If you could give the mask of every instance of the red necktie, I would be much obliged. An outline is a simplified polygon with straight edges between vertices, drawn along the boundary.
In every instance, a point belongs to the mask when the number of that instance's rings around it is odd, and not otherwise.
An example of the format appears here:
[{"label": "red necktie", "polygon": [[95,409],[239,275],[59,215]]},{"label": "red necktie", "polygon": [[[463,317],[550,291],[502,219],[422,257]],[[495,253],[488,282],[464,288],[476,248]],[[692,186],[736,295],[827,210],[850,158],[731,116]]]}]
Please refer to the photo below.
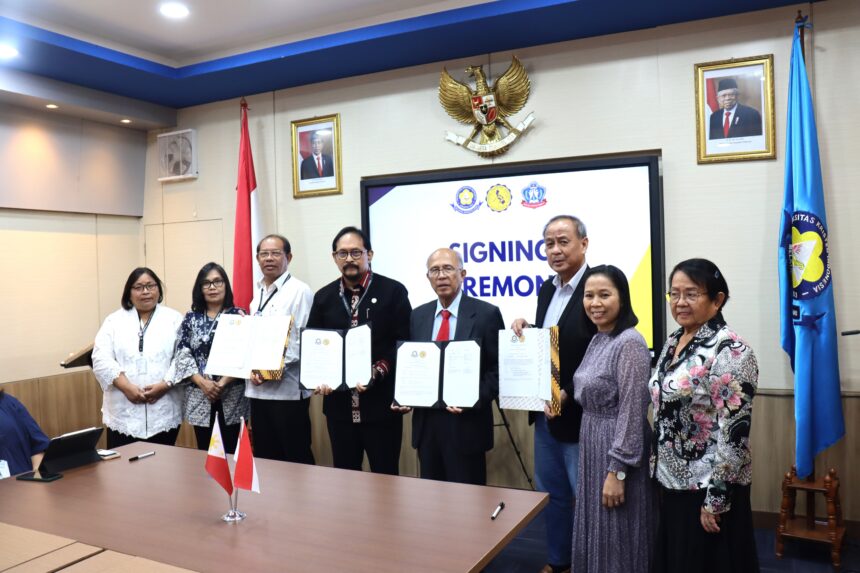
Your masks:
[{"label": "red necktie", "polygon": [[439,330],[437,334],[436,341],[448,341],[450,338],[450,324],[449,319],[451,315],[451,312],[447,310],[442,310],[441,313],[442,317],[442,321]]},{"label": "red necktie", "polygon": [[[323,170],[322,165],[321,156],[317,156],[317,167],[319,176],[322,177],[323,175]],[[726,134],[727,132],[727,127],[726,129]]]},{"label": "red necktie", "polygon": [[730,118],[731,112],[726,110],[725,115],[723,129],[724,133],[724,137],[728,138],[730,129]]}]

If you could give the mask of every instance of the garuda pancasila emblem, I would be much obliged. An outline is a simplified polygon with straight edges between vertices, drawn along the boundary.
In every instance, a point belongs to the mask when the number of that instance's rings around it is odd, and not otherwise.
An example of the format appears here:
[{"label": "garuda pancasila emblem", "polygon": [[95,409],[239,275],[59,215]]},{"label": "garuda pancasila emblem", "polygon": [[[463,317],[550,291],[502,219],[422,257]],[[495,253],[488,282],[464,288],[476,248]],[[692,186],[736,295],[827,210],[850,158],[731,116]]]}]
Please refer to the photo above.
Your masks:
[{"label": "garuda pancasila emblem", "polygon": [[446,139],[458,145],[464,146],[484,157],[489,157],[501,154],[534,122],[533,112],[514,128],[505,118],[518,113],[524,106],[530,94],[530,81],[525,69],[518,59],[514,56],[511,65],[491,88],[488,84],[482,66],[468,66],[465,72],[475,79],[475,90],[471,90],[469,86],[454,79],[444,67],[440,78],[439,99],[442,106],[452,118],[462,123],[475,125],[467,138],[447,131]]}]

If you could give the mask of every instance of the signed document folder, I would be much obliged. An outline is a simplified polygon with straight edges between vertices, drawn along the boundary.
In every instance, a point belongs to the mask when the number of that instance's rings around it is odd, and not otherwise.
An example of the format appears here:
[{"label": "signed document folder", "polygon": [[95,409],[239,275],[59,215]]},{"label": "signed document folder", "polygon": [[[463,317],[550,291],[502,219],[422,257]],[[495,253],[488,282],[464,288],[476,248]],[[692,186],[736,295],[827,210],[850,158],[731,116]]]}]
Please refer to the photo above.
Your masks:
[{"label": "signed document folder", "polygon": [[322,385],[326,385],[336,390],[354,389],[357,385],[367,385],[371,378],[371,327],[368,323],[345,330],[317,329],[304,329],[301,334],[300,355],[300,382],[307,389],[315,389]]},{"label": "signed document folder", "polygon": [[284,365],[284,356],[287,349],[292,321],[292,316],[245,316],[231,315],[220,315],[205,372],[209,375],[231,376],[237,378],[250,378],[251,371],[260,371],[264,380],[279,379]]},{"label": "signed document folder", "polygon": [[463,341],[431,342],[400,342],[398,346],[394,401],[401,406],[445,408],[450,407],[472,408],[479,402],[481,349],[478,342],[473,340]]},{"label": "signed document folder", "polygon": [[558,327],[546,329],[528,328],[523,330],[523,335],[518,337],[512,330],[499,331],[499,408],[537,411],[543,411],[545,403],[550,402],[553,408],[560,412],[560,387],[558,377]]}]

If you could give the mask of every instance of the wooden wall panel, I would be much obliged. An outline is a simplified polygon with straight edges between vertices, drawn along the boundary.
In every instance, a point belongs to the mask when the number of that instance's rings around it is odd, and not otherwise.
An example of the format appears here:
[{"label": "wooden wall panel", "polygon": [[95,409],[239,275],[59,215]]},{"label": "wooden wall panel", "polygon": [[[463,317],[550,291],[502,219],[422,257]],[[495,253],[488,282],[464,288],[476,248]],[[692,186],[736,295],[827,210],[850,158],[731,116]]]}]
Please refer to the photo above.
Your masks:
[{"label": "wooden wall panel", "polygon": [[23,381],[6,383],[1,386],[8,394],[16,397],[25,407],[34,419],[39,422],[41,418],[41,406],[39,398],[39,386],[31,381],[25,380]]},{"label": "wooden wall panel", "polygon": [[794,402],[792,396],[775,396],[759,394],[754,398],[750,441],[753,459],[753,479],[751,495],[754,511],[779,512],[781,499],[781,483],[784,475],[793,463],[794,457]]},{"label": "wooden wall panel", "polygon": [[[794,401],[792,396],[769,392],[755,397],[751,441],[753,456],[753,482],[752,489],[753,511],[777,513],[780,507],[782,478],[794,462]],[[100,424],[101,392],[90,370],[82,370],[51,377],[7,383],[3,386],[7,392],[21,400],[49,437]],[[818,474],[835,466],[841,479],[841,495],[844,518],[853,521],[860,521],[860,496],[856,485],[860,479],[860,397],[852,394],[843,398],[847,437],[818,457],[816,467]],[[530,488],[504,426],[495,427],[495,447],[488,455],[488,484],[496,486]],[[312,397],[311,408],[313,450],[318,465],[332,466],[330,445],[320,397]],[[526,412],[506,411],[515,442],[522,454],[529,475],[533,480],[533,429],[528,425]],[[404,417],[400,470],[401,475],[418,475],[417,455],[411,444],[411,415]],[[176,445],[187,447],[197,447],[192,428],[184,423]],[[498,425],[502,423],[497,410],[494,415]]]},{"label": "wooden wall panel", "polygon": [[197,448],[196,438],[192,426],[183,421],[179,434],[177,438],[176,445],[182,447],[193,448]]},{"label": "wooden wall panel", "polygon": [[[781,487],[783,478],[794,463],[794,444],[795,428],[793,395],[758,394],[754,402],[751,442],[753,461],[752,504],[754,511],[769,512],[779,512],[782,494]],[[816,476],[832,467],[837,470],[841,484],[840,493],[844,518],[853,521],[860,520],[860,490],[855,486],[860,480],[860,395],[843,396],[843,410],[846,423],[846,436],[835,445],[818,456],[815,463]],[[823,515],[824,508],[823,497],[817,506],[819,515]],[[798,514],[803,514],[804,508],[802,503],[797,503]]]},{"label": "wooden wall panel", "polygon": [[55,437],[65,433],[101,425],[101,413],[102,391],[90,369],[83,369],[65,374],[42,378],[36,380],[39,389],[40,415],[38,420],[43,431],[50,437]]}]

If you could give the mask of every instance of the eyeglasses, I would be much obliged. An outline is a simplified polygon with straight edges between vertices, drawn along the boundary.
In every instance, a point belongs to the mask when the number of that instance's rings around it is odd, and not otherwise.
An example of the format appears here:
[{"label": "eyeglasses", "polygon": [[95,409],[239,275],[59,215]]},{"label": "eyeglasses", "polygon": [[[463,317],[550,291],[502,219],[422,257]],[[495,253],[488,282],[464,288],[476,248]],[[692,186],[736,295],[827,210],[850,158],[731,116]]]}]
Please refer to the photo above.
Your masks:
[{"label": "eyeglasses", "polygon": [[200,283],[200,286],[204,289],[219,289],[223,287],[225,283],[223,279],[216,279],[211,281],[209,280],[205,280]]},{"label": "eyeglasses", "polygon": [[353,259],[358,259],[368,251],[361,249],[353,249],[351,250],[337,250],[334,254],[337,258],[341,260],[346,260],[349,256]]},{"label": "eyeglasses", "polygon": [[428,269],[427,276],[435,278],[441,275],[445,275],[447,276],[452,275],[460,269],[454,267],[450,265],[446,265],[441,267],[433,267]]},{"label": "eyeglasses", "polygon": [[132,286],[131,289],[137,293],[140,293],[150,291],[157,291],[159,286],[155,283],[148,283],[146,284],[137,284]]},{"label": "eyeglasses", "polygon": [[279,258],[284,255],[284,250],[267,250],[263,251],[258,251],[258,258],[262,259],[271,258]]},{"label": "eyeglasses", "polygon": [[688,302],[692,304],[696,303],[699,298],[706,294],[696,291],[689,291],[682,293],[676,291],[672,291],[665,294],[668,301],[675,303],[679,302],[682,298]]}]

